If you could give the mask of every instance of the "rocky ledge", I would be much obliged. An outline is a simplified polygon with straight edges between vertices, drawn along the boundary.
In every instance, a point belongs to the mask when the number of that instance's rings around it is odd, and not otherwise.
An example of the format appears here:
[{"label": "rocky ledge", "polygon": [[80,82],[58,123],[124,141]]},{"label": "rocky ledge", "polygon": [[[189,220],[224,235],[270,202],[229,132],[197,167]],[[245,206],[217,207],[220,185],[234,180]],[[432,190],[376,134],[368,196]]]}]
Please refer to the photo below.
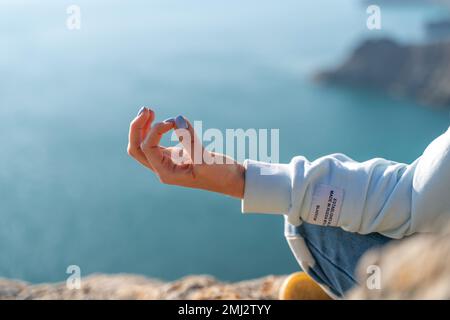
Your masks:
[{"label": "rocky ledge", "polygon": [[410,97],[422,103],[434,106],[450,107],[450,42],[440,42],[418,45],[403,45],[389,39],[378,39],[364,41],[343,64],[332,70],[322,71],[314,77],[321,82],[369,87],[379,89],[396,96]]},{"label": "rocky ledge", "polygon": [[[257,279],[233,283],[226,283],[209,276],[189,276],[173,282],[165,282],[141,276],[124,274],[111,275],[97,274],[82,278],[81,289],[77,290],[71,290],[66,287],[66,283],[44,284],[30,284],[16,280],[0,279],[0,300],[5,299],[193,299],[252,299],[256,300],[277,299],[280,288],[286,276],[269,276]],[[401,241],[394,241],[384,247],[370,251],[362,258],[357,269],[357,277],[361,286],[356,287],[348,293],[348,298],[353,299],[450,299],[450,225],[439,233],[414,235]],[[443,221],[436,221],[436,225],[446,226],[447,215]],[[376,270],[378,276],[374,279],[373,266]],[[435,227],[436,231],[442,227]]]},{"label": "rocky ledge", "polygon": [[11,299],[131,299],[191,299],[195,300],[202,299],[277,299],[280,286],[285,276],[269,276],[258,279],[233,283],[225,283],[209,276],[189,276],[173,282],[165,282],[137,275],[121,274],[114,275],[94,274],[82,279],[82,287],[78,290],[71,290],[67,288],[65,283],[45,284],[34,285],[14,280],[0,279],[0,300]]}]

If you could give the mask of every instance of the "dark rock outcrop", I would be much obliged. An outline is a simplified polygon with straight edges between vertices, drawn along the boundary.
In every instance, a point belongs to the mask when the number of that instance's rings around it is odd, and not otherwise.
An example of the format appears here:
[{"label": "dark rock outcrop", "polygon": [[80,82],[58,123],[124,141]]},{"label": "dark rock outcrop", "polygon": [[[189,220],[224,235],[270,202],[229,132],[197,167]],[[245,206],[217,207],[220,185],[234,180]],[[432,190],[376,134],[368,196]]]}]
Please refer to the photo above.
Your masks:
[{"label": "dark rock outcrop", "polygon": [[403,45],[389,39],[366,40],[356,49],[348,60],[336,69],[318,73],[315,78],[321,82],[374,88],[382,90],[396,96],[410,97],[422,103],[434,106],[450,107],[450,42],[443,42],[420,45]]},{"label": "dark rock outcrop", "polygon": [[440,19],[442,20],[438,20],[427,22],[425,26],[426,33],[429,39],[442,41],[443,40],[449,41],[450,37],[450,20],[448,19]]}]

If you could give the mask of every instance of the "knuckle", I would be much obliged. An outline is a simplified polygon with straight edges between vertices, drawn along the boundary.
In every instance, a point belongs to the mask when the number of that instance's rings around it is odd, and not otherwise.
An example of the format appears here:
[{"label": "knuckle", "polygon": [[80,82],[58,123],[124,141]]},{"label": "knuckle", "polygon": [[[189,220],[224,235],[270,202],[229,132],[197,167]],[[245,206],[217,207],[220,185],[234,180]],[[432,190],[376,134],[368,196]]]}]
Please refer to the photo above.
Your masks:
[{"label": "knuckle", "polygon": [[163,174],[159,174],[158,176],[159,180],[161,183],[170,185],[173,182],[170,176],[170,175]]},{"label": "knuckle", "polygon": [[161,183],[166,184],[166,180],[167,181],[165,176],[161,174],[158,174],[158,178]]},{"label": "knuckle", "polygon": [[131,130],[135,129],[136,125],[136,120],[134,120],[130,122],[130,127],[129,125],[130,129]]},{"label": "knuckle", "polygon": [[165,123],[159,122],[155,124],[154,127],[155,132],[157,132],[165,125],[163,124]]},{"label": "knuckle", "polygon": [[134,149],[135,148],[132,148],[129,144],[127,147],[127,154],[130,156],[134,157],[136,153]]},{"label": "knuckle", "polygon": [[141,150],[145,153],[147,152],[149,148],[148,145],[147,141],[145,139],[140,145]]}]

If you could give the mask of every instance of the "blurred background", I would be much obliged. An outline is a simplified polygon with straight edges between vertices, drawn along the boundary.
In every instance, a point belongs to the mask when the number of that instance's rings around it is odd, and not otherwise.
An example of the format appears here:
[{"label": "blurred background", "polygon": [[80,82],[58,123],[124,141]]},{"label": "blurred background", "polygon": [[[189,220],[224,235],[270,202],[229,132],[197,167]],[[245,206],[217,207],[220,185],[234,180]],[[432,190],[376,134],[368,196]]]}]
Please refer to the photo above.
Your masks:
[{"label": "blurred background", "polygon": [[[16,278],[34,282],[60,281],[66,279],[66,267],[73,264],[80,266],[82,275],[93,273],[135,273],[170,280],[189,274],[209,273],[223,280],[240,280],[271,274],[283,274],[297,271],[298,267],[283,237],[283,220],[278,216],[241,215],[239,201],[211,193],[161,185],[153,175],[126,155],[128,124],[143,104],[153,107],[159,120],[182,114],[192,120],[203,120],[203,128],[280,128],[280,161],[285,162],[297,154],[312,159],[334,152],[342,152],[358,160],[381,157],[409,163],[419,156],[428,143],[449,126],[449,108],[444,102],[434,106],[433,101],[393,95],[388,91],[361,86],[325,84],[313,80],[319,71],[332,70],[346,61],[358,47],[368,39],[388,38],[402,45],[419,47],[446,40],[448,7],[439,3],[420,1],[381,1],[382,30],[369,30],[366,26],[368,2],[358,0],[262,1],[153,0],[149,1],[44,1],[0,0],[0,208],[0,277]],[[68,30],[66,8],[73,3],[81,8],[81,30]],[[380,54],[378,62],[390,58]]]}]

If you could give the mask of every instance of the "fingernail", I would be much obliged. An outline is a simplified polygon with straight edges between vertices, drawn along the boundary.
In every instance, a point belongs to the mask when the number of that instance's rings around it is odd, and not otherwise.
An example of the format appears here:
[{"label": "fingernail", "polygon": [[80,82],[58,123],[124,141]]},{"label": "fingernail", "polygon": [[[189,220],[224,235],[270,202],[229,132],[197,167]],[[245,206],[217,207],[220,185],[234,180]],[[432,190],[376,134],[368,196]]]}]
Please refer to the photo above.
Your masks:
[{"label": "fingernail", "polygon": [[184,118],[184,117],[180,115],[175,118],[175,123],[177,127],[177,128],[182,129],[188,129],[188,124]]},{"label": "fingernail", "polygon": [[137,115],[138,116],[140,116],[146,109],[146,107],[142,107],[139,111]]},{"label": "fingernail", "polygon": [[175,120],[172,116],[171,118],[166,119],[162,122],[168,123],[167,122],[175,123]]}]

